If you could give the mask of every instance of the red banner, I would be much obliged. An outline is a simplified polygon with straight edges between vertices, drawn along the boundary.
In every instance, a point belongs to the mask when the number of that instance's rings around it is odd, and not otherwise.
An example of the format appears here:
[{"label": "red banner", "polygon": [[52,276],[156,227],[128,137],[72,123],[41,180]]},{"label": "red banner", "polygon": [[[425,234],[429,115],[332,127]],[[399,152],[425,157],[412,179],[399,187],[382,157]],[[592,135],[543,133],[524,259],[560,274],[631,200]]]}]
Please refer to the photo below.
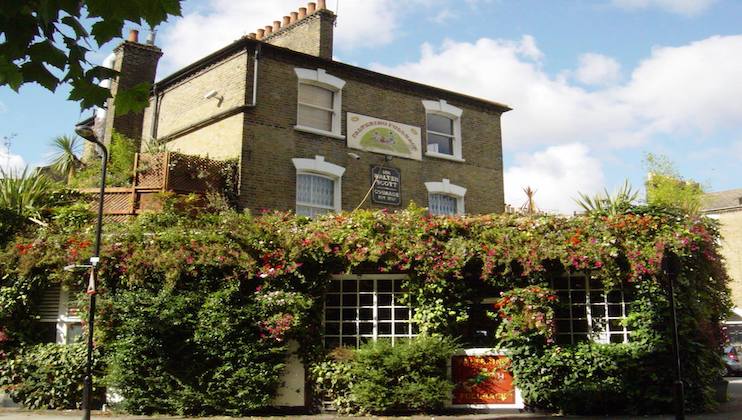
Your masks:
[{"label": "red banner", "polygon": [[513,378],[510,372],[510,360],[505,356],[499,355],[491,356],[452,356],[452,379],[455,385],[453,396],[453,404],[515,404],[515,388],[513,384]]}]

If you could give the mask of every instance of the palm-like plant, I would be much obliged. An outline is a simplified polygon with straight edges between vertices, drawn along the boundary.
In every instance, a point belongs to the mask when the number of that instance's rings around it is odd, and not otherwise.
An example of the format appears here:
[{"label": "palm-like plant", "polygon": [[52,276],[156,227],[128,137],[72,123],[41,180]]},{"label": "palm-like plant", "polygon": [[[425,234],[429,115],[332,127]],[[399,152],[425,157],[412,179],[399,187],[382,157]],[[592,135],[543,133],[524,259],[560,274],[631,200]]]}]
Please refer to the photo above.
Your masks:
[{"label": "palm-like plant", "polygon": [[606,190],[604,190],[604,195],[598,194],[592,197],[583,193],[579,193],[580,197],[574,201],[579,205],[589,214],[603,214],[614,215],[626,212],[638,198],[639,191],[633,190],[627,179],[613,196]]},{"label": "palm-like plant", "polygon": [[72,137],[64,135],[53,138],[52,145],[56,151],[50,163],[51,167],[66,178],[68,184],[70,184],[75,175],[80,168],[84,167],[84,164],[78,156],[80,145],[77,137]]},{"label": "palm-like plant", "polygon": [[55,189],[55,185],[53,181],[36,171],[29,173],[26,167],[22,172],[8,173],[0,169],[0,208],[6,208],[20,215],[30,217],[38,217],[42,209],[47,206],[49,200]]}]

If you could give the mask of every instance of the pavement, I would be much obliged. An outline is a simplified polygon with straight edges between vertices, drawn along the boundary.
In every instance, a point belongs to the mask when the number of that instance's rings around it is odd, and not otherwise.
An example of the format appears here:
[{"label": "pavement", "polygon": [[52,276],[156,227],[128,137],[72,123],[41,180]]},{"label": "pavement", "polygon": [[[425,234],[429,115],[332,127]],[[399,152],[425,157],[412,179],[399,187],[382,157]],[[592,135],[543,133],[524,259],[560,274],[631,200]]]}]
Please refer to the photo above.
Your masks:
[{"label": "pavement", "polygon": [[[530,413],[507,414],[487,413],[489,414],[433,415],[400,416],[358,417],[364,419],[377,419],[381,420],[390,419],[430,420],[459,419],[473,420],[508,419],[554,419],[558,418],[587,420],[598,419],[675,419],[673,415],[649,416],[607,416],[603,417],[546,415]],[[707,419],[742,420],[742,378],[725,378],[729,381],[728,394],[728,401],[720,404],[717,412],[711,413],[685,416],[686,418],[703,420]],[[26,410],[15,408],[0,408],[0,420],[69,420],[82,417],[82,412],[77,410],[56,411],[52,410]],[[92,419],[111,420],[152,420],[156,419],[171,420],[181,419],[194,420],[237,420],[233,417],[216,416],[210,417],[149,416],[140,416],[122,415],[110,412],[93,411]],[[309,420],[352,419],[357,417],[350,417],[322,414],[317,415],[287,415],[244,417],[239,419],[272,420],[286,419]]]}]

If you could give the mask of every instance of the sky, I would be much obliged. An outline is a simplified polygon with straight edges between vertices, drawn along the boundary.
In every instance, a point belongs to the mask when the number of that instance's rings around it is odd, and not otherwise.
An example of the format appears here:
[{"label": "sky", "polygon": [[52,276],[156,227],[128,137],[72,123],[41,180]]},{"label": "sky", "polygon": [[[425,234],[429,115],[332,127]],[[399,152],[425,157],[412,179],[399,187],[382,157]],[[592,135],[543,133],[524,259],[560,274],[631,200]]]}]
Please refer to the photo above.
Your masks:
[{"label": "sky", "polygon": [[[615,190],[627,180],[638,190],[647,176],[643,160],[647,153],[667,155],[682,176],[699,181],[710,192],[742,187],[742,1],[730,0],[327,0],[327,6],[338,14],[334,54],[337,61],[507,104],[514,109],[502,118],[506,202],[518,208],[527,200],[522,190],[526,185],[536,190],[535,201],[541,209],[569,214],[578,208],[573,199],[580,193],[592,194]],[[296,0],[184,0],[183,15],[158,27],[157,44],[165,51],[158,69],[158,79],[307,4]],[[24,85],[19,94],[0,86],[0,140],[10,138],[10,150],[0,141],[0,168],[34,166],[49,162],[53,137],[73,132],[74,123],[92,114],[90,110],[81,113],[78,103],[67,101],[68,87],[61,87],[53,94],[35,85]],[[114,49],[115,41],[90,54],[91,61],[99,63]]]}]

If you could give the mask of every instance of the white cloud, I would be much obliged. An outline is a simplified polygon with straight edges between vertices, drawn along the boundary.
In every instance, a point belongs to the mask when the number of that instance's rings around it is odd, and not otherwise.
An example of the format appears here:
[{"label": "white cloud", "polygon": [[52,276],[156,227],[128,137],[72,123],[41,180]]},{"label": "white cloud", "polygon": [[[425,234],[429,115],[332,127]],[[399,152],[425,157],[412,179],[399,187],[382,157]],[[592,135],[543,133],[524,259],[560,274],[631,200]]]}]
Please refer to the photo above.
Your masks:
[{"label": "white cloud", "polygon": [[604,184],[603,173],[600,160],[590,155],[588,147],[578,143],[550,147],[544,150],[531,154],[518,156],[516,164],[510,166],[505,172],[505,202],[517,208],[523,205],[527,199],[523,189],[529,187],[537,191],[534,197],[538,209],[566,214],[570,214],[579,208],[573,199],[581,192],[592,195],[602,189]]},{"label": "white cloud", "polygon": [[3,113],[7,112],[8,108],[7,107],[4,103],[0,101],[0,114]]},{"label": "white cloud", "polygon": [[[204,6],[175,20],[165,28],[161,37],[164,54],[160,75],[165,75],[221,48],[249,33],[269,25],[301,7],[306,7],[306,1],[288,0],[256,1],[209,0]],[[390,43],[400,34],[400,20],[403,15],[413,10],[418,5],[431,2],[420,0],[400,2],[392,0],[363,1],[354,0],[341,2],[334,37],[336,50],[349,50],[355,48],[378,46]],[[328,8],[335,8],[335,2],[328,1]],[[436,3],[441,0],[431,0]]]},{"label": "white cloud", "polygon": [[13,173],[16,171],[23,170],[24,167],[26,167],[26,163],[21,156],[16,154],[10,153],[6,147],[0,144],[0,171],[7,173]]},{"label": "white cloud", "polygon": [[628,10],[635,10],[651,8],[655,8],[678,14],[689,16],[693,16],[701,13],[709,8],[717,0],[613,0],[612,3],[621,8]]},{"label": "white cloud", "polygon": [[574,74],[576,79],[580,82],[586,85],[609,85],[614,84],[619,81],[621,76],[620,65],[615,59],[604,55],[592,53],[581,54],[579,59],[580,65]]}]

